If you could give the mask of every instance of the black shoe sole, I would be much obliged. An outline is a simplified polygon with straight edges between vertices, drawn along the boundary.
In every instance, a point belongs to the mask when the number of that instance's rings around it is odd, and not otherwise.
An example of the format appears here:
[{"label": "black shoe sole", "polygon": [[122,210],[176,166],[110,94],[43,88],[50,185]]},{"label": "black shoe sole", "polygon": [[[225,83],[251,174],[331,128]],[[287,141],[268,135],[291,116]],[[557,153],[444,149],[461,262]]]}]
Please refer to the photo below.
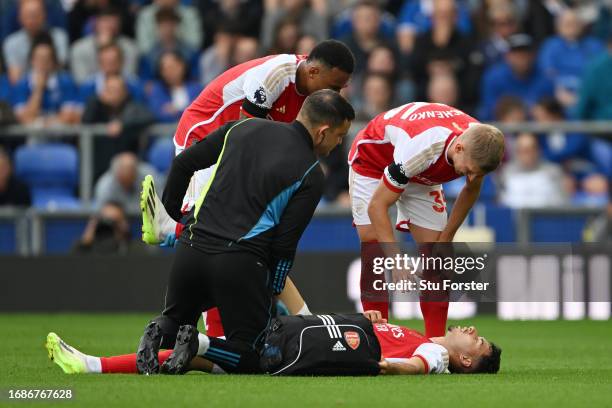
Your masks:
[{"label": "black shoe sole", "polygon": [[190,362],[197,354],[199,344],[198,341],[198,331],[194,326],[188,325],[184,325],[179,328],[175,345],[172,353],[161,367],[161,373],[174,375],[177,374],[183,374],[188,370]]},{"label": "black shoe sole", "polygon": [[138,373],[146,375],[159,374],[159,367],[158,354],[162,338],[162,331],[160,326],[155,322],[151,322],[146,327],[143,336],[141,337],[137,353],[137,358],[136,362]]}]

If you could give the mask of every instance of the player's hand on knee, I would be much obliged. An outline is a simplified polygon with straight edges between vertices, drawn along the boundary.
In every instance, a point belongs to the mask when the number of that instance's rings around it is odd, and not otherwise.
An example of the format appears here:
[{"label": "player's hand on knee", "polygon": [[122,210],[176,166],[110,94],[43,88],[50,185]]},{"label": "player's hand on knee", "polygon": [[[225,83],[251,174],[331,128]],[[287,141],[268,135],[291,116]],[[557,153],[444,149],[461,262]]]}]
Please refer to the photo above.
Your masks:
[{"label": "player's hand on knee", "polygon": [[374,324],[378,324],[387,323],[387,319],[383,319],[381,312],[377,310],[370,310],[363,312],[364,316]]}]

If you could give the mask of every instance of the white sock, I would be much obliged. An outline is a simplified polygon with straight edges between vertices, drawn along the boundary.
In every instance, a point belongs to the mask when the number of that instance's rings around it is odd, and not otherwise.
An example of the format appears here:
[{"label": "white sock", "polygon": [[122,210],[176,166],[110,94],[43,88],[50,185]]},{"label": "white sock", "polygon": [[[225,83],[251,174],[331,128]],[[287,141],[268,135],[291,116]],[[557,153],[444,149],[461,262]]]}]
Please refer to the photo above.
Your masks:
[{"label": "white sock", "polygon": [[175,233],[176,229],[176,221],[169,216],[159,197],[155,193],[154,198],[156,202],[156,213],[155,218],[158,225],[158,232],[159,238],[163,240],[167,235]]},{"label": "white sock", "polygon": [[211,371],[211,374],[226,374],[226,372],[220,367],[216,364],[213,363],[213,367]]},{"label": "white sock", "polygon": [[306,303],[304,303],[302,307],[297,313],[297,315],[312,315],[312,313],[310,312]]},{"label": "white sock", "polygon": [[210,341],[209,337],[203,334],[199,333],[198,336],[198,342],[199,342],[197,355],[202,356],[205,354],[208,349],[210,345]]},{"label": "white sock", "polygon": [[86,368],[88,373],[102,373],[101,361],[102,360],[98,357],[87,355],[85,355],[85,360]]}]

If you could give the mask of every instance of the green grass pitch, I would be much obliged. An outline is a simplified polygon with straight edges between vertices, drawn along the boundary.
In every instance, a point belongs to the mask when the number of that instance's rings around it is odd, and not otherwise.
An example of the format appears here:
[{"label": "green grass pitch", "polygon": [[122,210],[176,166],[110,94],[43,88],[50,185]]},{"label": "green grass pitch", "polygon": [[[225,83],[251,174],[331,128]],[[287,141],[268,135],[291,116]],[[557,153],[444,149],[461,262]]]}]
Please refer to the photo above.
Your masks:
[{"label": "green grass pitch", "polygon": [[[121,314],[111,315],[90,314],[34,315],[0,315],[1,352],[0,357],[0,405],[27,406],[42,406],[52,404],[48,402],[11,402],[7,400],[7,390],[18,388],[71,388],[74,392],[74,400],[54,403],[60,406],[108,407],[113,406],[179,407],[194,406],[217,407],[371,407],[501,406],[506,407],[612,407],[612,324],[608,322],[576,321],[528,322],[505,322],[483,317],[471,320],[484,335],[502,346],[502,369],[498,375],[452,375],[408,377],[342,378],[276,378],[264,376],[215,376],[193,372],[185,376],[89,375],[66,375],[48,359],[43,346],[47,332],[54,331],[70,344],[89,354],[106,355],[129,353],[135,351],[142,328],[151,316],[147,315]],[[411,327],[422,329],[422,322],[402,322]]]}]

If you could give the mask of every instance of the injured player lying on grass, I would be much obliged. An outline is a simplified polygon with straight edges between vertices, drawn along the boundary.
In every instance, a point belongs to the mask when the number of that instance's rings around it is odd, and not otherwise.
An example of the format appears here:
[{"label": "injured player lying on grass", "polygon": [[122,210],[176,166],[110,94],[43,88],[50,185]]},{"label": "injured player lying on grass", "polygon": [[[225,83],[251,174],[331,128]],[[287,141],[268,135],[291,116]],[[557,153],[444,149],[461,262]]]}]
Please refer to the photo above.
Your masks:
[{"label": "injured player lying on grass", "polygon": [[[333,351],[351,352],[360,346],[359,335],[354,331],[346,330],[350,325],[337,324],[342,318],[344,323],[359,323],[371,334],[372,344],[365,338],[361,338],[361,343],[375,349],[373,364],[375,369],[372,373],[391,375],[396,374],[487,373],[497,373],[499,369],[501,350],[496,345],[481,337],[475,327],[450,326],[444,336],[427,338],[415,330],[400,326],[388,324],[378,311],[368,311],[361,315],[318,315],[309,317],[295,316],[283,316],[286,327],[302,319],[320,319],[324,322],[332,321],[344,336],[335,337]],[[138,373],[135,354],[107,357],[98,357],[87,355],[67,344],[56,333],[48,333],[46,347],[50,358],[67,374],[85,373]],[[196,342],[189,347],[199,349],[195,355],[180,373],[191,371],[201,371],[211,373],[224,373],[223,369],[202,356],[206,354],[207,335],[198,334]],[[169,357],[180,358],[185,355],[173,355],[175,350],[161,350],[158,355],[162,373],[166,372],[165,363]],[[330,340],[321,338],[318,343]],[[325,328],[332,327],[325,323]]]}]

